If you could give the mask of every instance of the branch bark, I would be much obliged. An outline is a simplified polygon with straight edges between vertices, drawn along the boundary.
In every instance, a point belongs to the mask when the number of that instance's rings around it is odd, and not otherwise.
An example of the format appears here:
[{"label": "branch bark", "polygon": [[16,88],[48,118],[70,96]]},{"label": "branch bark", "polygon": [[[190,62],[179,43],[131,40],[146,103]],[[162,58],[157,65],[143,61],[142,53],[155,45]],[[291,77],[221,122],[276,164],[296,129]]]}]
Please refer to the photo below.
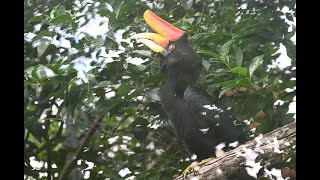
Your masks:
[{"label": "branch bark", "polygon": [[84,148],[88,143],[91,136],[94,134],[98,127],[104,116],[104,115],[95,120],[92,125],[88,130],[85,136],[81,141],[73,157],[68,160],[67,161],[64,166],[59,176],[59,180],[63,180],[68,178],[67,177],[71,171],[75,166],[78,159],[80,159],[81,156],[83,152]]},{"label": "branch bark", "polygon": [[228,152],[224,155],[214,159],[202,165],[196,170],[188,175],[184,178],[182,175],[178,176],[175,180],[193,179],[193,178],[204,179],[234,179],[240,174],[246,173],[246,167],[250,169],[250,164],[246,164],[249,156],[244,155],[250,153],[254,156],[253,163],[259,163],[260,161],[261,169],[259,170],[263,170],[267,166],[271,167],[278,164],[284,164],[289,161],[293,162],[295,165],[296,148],[295,150],[296,140],[296,123],[295,121],[288,124],[262,136],[261,138],[257,138],[253,140],[241,145],[235,149]]}]

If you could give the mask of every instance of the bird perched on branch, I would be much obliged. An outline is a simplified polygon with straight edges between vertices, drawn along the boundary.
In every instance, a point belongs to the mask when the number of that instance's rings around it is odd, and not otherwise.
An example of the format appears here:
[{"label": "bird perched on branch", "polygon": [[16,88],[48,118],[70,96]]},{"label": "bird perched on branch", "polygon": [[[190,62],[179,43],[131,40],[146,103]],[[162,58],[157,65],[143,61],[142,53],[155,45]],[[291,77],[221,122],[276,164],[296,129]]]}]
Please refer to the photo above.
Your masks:
[{"label": "bird perched on branch", "polygon": [[217,156],[216,152],[217,148],[226,151],[233,147],[246,141],[245,134],[241,126],[231,112],[230,108],[223,107],[222,105],[215,102],[215,98],[210,96],[194,86],[199,76],[202,64],[201,59],[189,45],[186,32],[173,26],[149,10],[146,10],[143,16],[146,22],[156,33],[142,33],[136,34],[130,37],[144,44],[154,52],[159,53],[166,68],[167,80],[161,92],[161,100],[162,106],[172,123],[176,132],[177,136],[183,140],[191,152],[197,155],[197,160],[202,160],[208,158]]}]

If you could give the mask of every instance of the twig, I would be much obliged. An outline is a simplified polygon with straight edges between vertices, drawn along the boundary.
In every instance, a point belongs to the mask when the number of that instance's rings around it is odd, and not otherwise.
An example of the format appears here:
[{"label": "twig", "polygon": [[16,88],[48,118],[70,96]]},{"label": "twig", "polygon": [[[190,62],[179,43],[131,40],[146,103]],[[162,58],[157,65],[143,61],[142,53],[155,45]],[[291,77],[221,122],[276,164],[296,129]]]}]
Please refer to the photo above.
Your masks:
[{"label": "twig", "polygon": [[104,116],[103,114],[102,116],[98,118],[94,121],[92,126],[88,130],[84,138],[82,139],[80,144],[72,158],[71,158],[68,160],[67,161],[62,169],[62,170],[59,176],[59,180],[63,180],[68,178],[67,177],[71,171],[75,166],[77,161],[81,156],[83,152],[83,150],[88,143],[90,138],[95,132],[99,124],[102,120]]},{"label": "twig", "polygon": [[[53,144],[49,143],[48,144],[46,148],[47,154],[47,180],[51,180],[51,145]],[[46,129],[50,129],[50,125],[51,121],[46,121],[45,123]],[[45,140],[48,142],[50,140],[49,135],[49,131],[47,131],[47,133],[45,137]]]},{"label": "twig", "polygon": [[206,6],[206,2],[204,2],[201,14],[201,18],[200,19],[199,24],[202,22],[203,18],[203,14]]}]

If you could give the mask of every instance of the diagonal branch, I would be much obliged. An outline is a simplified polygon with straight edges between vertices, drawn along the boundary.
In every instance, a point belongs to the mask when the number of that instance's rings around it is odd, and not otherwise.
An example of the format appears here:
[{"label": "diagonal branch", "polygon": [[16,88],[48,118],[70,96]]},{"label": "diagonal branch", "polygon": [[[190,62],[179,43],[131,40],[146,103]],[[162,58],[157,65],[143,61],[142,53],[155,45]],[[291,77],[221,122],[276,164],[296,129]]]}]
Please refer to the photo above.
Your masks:
[{"label": "diagonal branch", "polygon": [[85,147],[88,143],[91,136],[94,134],[98,127],[104,116],[101,116],[94,121],[92,125],[88,130],[85,136],[81,141],[80,144],[72,158],[71,158],[68,160],[67,161],[62,169],[62,170],[59,176],[59,180],[63,180],[67,178],[67,177],[71,171],[75,166],[77,161],[81,156]]},{"label": "diagonal branch", "polygon": [[[271,166],[278,164],[284,164],[289,162],[295,164],[296,148],[295,150],[296,140],[296,123],[295,121],[266,134],[262,137],[248,142],[243,144],[222,156],[214,159],[200,166],[199,169],[192,173],[187,175],[186,179],[220,179],[227,178],[232,179],[236,178],[240,174],[246,173],[246,168],[250,168],[250,165],[246,164],[248,156],[245,156],[246,153],[250,152],[256,155],[255,160],[254,158],[253,163],[259,163],[260,161],[261,169],[259,170],[264,170],[263,166]],[[184,180],[183,176],[179,175],[175,180]]]}]

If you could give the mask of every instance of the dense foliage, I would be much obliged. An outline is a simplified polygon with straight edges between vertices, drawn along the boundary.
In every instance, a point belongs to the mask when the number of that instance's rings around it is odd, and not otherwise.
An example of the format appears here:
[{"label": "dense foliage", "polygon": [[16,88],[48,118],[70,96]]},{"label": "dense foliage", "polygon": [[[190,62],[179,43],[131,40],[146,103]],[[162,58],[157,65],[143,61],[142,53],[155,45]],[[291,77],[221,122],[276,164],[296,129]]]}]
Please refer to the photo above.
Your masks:
[{"label": "dense foliage", "polygon": [[[290,26],[295,20],[296,14],[295,0],[256,1],[246,0],[240,1],[220,0],[167,0],[163,1],[105,0],[96,1],[86,0],[65,1],[57,0],[24,0],[24,27],[24,116],[25,138],[24,169],[25,179],[50,179],[59,176],[68,159],[72,158],[86,136],[90,136],[81,154],[70,174],[73,179],[106,179],[126,179],[169,179],[179,174],[185,167],[191,163],[189,154],[168,123],[168,119],[162,110],[158,94],[167,77],[161,73],[157,55],[152,53],[145,47],[131,41],[128,36],[149,30],[142,17],[144,10],[150,9],[164,19],[187,32],[190,43],[202,58],[203,68],[197,86],[214,96],[219,97],[219,101],[232,108],[238,117],[245,122],[244,128],[256,134],[268,132],[293,120],[294,113],[287,113],[290,105],[295,99],[295,66],[296,62],[295,45],[292,39],[296,31],[294,25]],[[276,67],[280,46],[286,47],[287,56],[291,59],[291,65],[284,67]],[[95,133],[87,134],[92,127]],[[93,126],[96,121],[100,126]]]}]

